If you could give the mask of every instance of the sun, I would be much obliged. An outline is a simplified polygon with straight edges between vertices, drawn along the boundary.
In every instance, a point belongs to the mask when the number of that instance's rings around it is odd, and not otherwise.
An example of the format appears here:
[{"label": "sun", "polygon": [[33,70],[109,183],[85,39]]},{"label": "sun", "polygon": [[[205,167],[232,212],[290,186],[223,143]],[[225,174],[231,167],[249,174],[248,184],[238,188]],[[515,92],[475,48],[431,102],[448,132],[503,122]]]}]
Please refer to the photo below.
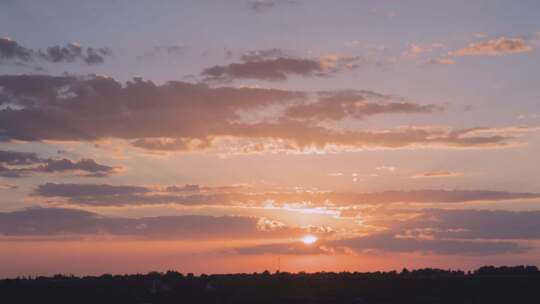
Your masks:
[{"label": "sun", "polygon": [[302,242],[307,245],[309,245],[314,243],[319,239],[315,236],[313,235],[307,235],[302,238]]}]

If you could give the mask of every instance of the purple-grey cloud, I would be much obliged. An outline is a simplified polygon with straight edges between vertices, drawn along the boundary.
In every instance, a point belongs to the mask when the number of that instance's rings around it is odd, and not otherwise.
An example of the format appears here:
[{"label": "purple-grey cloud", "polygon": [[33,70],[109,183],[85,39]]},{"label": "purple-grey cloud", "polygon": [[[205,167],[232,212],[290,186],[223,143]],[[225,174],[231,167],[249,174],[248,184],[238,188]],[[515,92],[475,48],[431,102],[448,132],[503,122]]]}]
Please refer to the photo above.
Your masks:
[{"label": "purple-grey cloud", "polygon": [[331,246],[345,247],[355,251],[363,251],[398,252],[402,253],[419,252],[427,254],[449,255],[474,256],[492,255],[512,253],[522,253],[530,249],[515,242],[499,241],[483,241],[461,240],[437,239],[425,239],[397,237],[391,233],[382,233],[367,236],[340,240],[330,242]]},{"label": "purple-grey cloud", "polygon": [[29,49],[19,44],[18,42],[8,38],[0,38],[0,62],[7,60],[12,60],[24,62],[28,62],[33,59],[34,53],[32,49]]},{"label": "purple-grey cloud", "polygon": [[270,81],[281,81],[286,80],[290,75],[306,77],[323,76],[327,75],[324,67],[318,60],[312,59],[301,59],[280,57],[275,59],[266,59],[255,61],[249,61],[221,66],[220,64],[206,69],[200,74],[208,80],[229,81],[236,79],[254,79]]},{"label": "purple-grey cloud", "polygon": [[116,172],[118,168],[100,164],[91,159],[82,159],[77,161],[73,161],[68,159],[43,158],[34,153],[13,151],[9,151],[0,150],[0,176],[5,177],[14,178],[21,177],[33,174],[46,173],[79,173],[83,176],[88,176],[97,177],[110,175]]},{"label": "purple-grey cloud", "polygon": [[409,235],[416,236],[420,235],[441,238],[474,239],[485,239],[540,240],[540,211],[516,211],[494,210],[456,210],[428,209],[420,212],[420,214],[400,224],[396,225],[396,229],[400,229]]},{"label": "purple-grey cloud", "polygon": [[7,38],[0,38],[0,63],[3,61],[9,61],[23,64],[35,61],[42,61],[52,63],[69,63],[78,61],[83,62],[89,65],[104,63],[106,57],[112,53],[109,48],[96,48],[90,47],[84,48],[80,45],[76,43],[73,43],[62,46],[57,45],[49,47],[44,50],[36,50],[22,46],[17,41]]},{"label": "purple-grey cloud", "polygon": [[206,205],[236,205],[247,204],[262,205],[271,200],[277,205],[295,202],[308,202],[314,206],[324,206],[331,203],[337,206],[368,205],[399,203],[459,203],[475,201],[497,201],[517,199],[529,199],[540,198],[540,193],[525,193],[483,190],[425,190],[370,192],[363,193],[355,192],[270,192],[266,193],[238,192],[236,188],[226,187],[206,187],[194,185],[188,185],[181,187],[174,186],[163,189],[153,189],[148,187],[119,185],[97,184],[69,184],[47,183],[38,186],[34,193],[35,196],[62,198],[68,203],[79,205],[134,205],[157,204]]},{"label": "purple-grey cloud", "polygon": [[[38,141],[43,140],[68,140],[89,141],[107,138],[131,139],[136,147],[157,150],[180,150],[187,151],[205,149],[216,146],[219,138],[274,141],[284,142],[284,148],[292,150],[302,150],[308,147],[324,148],[331,145],[343,148],[359,149],[366,148],[441,147],[452,148],[496,148],[514,146],[517,136],[534,130],[527,128],[475,128],[457,129],[426,127],[418,128],[412,127],[383,130],[341,130],[318,124],[316,119],[302,120],[279,114],[271,120],[249,122],[245,120],[247,113],[256,113],[273,106],[288,108],[306,104],[309,93],[271,89],[220,87],[215,88],[206,85],[181,82],[170,82],[160,85],[137,78],[125,84],[120,83],[111,78],[97,76],[79,77],[71,76],[21,75],[5,75],[0,77],[0,116],[0,140]],[[356,117],[386,113],[405,112],[427,112],[436,110],[437,106],[384,101],[383,94],[367,91],[346,91],[341,93],[320,93],[317,97],[346,100],[333,103],[322,101],[328,107],[337,109],[336,118],[346,115]],[[349,109],[360,94],[376,101],[354,105],[354,109]],[[323,115],[324,109],[312,111],[310,115],[316,117]]]},{"label": "purple-grey cloud", "polygon": [[[402,100],[402,98],[384,95],[369,91],[356,91],[352,92],[341,92],[336,94],[328,93],[321,93],[321,97],[318,101],[314,102],[296,105],[289,107],[286,111],[287,116],[294,119],[340,120],[345,118],[362,119],[368,116],[397,113],[431,113],[444,110],[444,108],[440,106],[430,104],[426,105],[422,105],[415,103]],[[376,100],[375,102],[370,100]]]},{"label": "purple-grey cloud", "polygon": [[134,218],[108,217],[82,210],[61,208],[48,208],[34,207],[12,212],[0,212],[0,235],[15,237],[38,236],[62,236],[70,235],[87,236],[106,235],[138,237],[156,239],[190,239],[194,240],[217,239],[259,239],[267,237],[300,236],[310,229],[295,227],[289,227],[277,222],[262,218],[238,216],[206,216],[196,215],[166,216]]}]

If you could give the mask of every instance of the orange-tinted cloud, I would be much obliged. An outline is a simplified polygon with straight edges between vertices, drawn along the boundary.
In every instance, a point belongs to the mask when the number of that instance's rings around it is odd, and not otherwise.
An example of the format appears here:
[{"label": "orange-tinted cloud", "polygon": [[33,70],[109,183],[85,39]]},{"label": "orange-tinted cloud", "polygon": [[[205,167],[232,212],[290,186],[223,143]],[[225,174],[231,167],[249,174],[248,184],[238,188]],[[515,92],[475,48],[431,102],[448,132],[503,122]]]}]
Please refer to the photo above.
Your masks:
[{"label": "orange-tinted cloud", "polygon": [[520,38],[511,38],[501,37],[499,38],[490,40],[482,42],[472,43],[467,47],[459,49],[453,52],[453,55],[458,56],[484,55],[493,56],[499,56],[509,54],[523,53],[532,50],[532,47],[524,40]]},{"label": "orange-tinted cloud", "polygon": [[462,173],[443,170],[440,170],[436,171],[430,171],[424,172],[410,176],[413,178],[430,178],[455,177],[463,175]]}]

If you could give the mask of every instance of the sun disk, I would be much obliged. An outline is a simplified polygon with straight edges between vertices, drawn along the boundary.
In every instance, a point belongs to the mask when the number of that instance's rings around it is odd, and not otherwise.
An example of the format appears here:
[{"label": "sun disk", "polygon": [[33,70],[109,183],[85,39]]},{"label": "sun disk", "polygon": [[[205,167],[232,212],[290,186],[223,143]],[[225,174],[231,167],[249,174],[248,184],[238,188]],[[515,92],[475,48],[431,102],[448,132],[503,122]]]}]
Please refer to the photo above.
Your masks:
[{"label": "sun disk", "polygon": [[307,235],[302,238],[302,242],[307,245],[315,243],[318,239],[316,236],[311,235]]}]

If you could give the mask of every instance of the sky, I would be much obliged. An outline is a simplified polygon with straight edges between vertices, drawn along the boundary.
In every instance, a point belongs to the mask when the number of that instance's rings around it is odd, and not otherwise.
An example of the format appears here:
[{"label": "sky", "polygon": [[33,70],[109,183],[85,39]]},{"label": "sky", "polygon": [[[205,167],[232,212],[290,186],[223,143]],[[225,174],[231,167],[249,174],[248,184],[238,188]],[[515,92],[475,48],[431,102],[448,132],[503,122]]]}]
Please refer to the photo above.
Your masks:
[{"label": "sky", "polygon": [[174,269],[182,272],[209,273],[280,271],[366,271],[429,267],[470,269],[485,265],[540,264],[540,88],[537,81],[540,62],[539,1],[445,1],[320,1],[316,0],[152,1],[143,0],[49,1],[0,1],[0,252],[0,277],[71,274],[133,273]]}]

